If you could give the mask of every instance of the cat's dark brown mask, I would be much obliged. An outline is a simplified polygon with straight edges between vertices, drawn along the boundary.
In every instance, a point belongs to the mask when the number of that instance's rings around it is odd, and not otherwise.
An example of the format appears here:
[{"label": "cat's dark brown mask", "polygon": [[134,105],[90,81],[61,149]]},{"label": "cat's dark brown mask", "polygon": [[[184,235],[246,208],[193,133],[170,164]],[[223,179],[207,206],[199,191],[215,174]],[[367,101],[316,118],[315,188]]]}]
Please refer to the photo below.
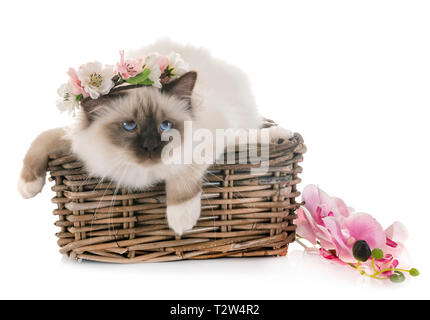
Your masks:
[{"label": "cat's dark brown mask", "polygon": [[121,91],[93,100],[83,101],[82,106],[87,118],[87,126],[98,126],[101,132],[112,145],[123,150],[125,155],[131,156],[138,164],[147,165],[158,163],[161,159],[162,150],[170,141],[161,141],[161,135],[164,130],[178,130],[183,140],[184,128],[184,121],[192,120],[192,102],[191,97],[198,73],[191,71],[163,86],[162,90],[151,87],[145,87]]}]

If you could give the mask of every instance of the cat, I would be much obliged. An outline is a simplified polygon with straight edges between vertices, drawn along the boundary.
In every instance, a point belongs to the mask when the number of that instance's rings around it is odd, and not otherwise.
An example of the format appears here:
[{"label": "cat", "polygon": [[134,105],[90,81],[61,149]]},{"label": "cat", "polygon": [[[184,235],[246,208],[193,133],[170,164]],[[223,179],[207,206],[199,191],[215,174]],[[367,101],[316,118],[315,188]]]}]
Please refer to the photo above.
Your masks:
[{"label": "cat", "polygon": [[[215,129],[261,129],[262,121],[246,75],[239,69],[221,60],[215,58],[205,49],[177,44],[169,40],[161,40],[141,50],[128,53],[131,58],[154,52],[164,55],[173,51],[177,53],[189,64],[190,70],[178,78],[166,84],[160,89],[152,87],[142,87],[102,96],[98,99],[83,101],[73,126],[53,129],[43,133],[34,140],[24,159],[18,186],[19,191],[24,198],[34,197],[43,188],[49,153],[73,152],[84,164],[89,175],[108,178],[124,188],[143,189],[160,181],[165,181],[167,210],[166,214],[169,227],[179,236],[194,227],[200,215],[201,187],[203,177],[209,164],[186,163],[166,164],[161,159],[162,151],[169,141],[162,141],[160,128],[174,128],[184,135],[184,121],[191,121],[194,130],[204,128],[215,134]],[[279,127],[268,128],[271,144],[291,137],[293,133]],[[215,151],[211,157],[215,158],[221,154]],[[183,145],[183,139],[178,146]]]}]

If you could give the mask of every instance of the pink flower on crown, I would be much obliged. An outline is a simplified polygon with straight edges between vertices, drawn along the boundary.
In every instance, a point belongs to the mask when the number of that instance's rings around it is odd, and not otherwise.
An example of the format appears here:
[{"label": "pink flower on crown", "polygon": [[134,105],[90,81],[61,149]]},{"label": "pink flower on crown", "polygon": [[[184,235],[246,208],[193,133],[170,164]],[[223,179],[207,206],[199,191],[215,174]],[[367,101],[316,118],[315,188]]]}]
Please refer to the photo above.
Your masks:
[{"label": "pink flower on crown", "polygon": [[159,56],[158,59],[157,64],[159,65],[161,73],[162,72],[163,72],[169,64],[169,60],[168,57],[164,56]]},{"label": "pink flower on crown", "polygon": [[120,61],[117,65],[117,69],[118,73],[122,76],[123,79],[133,78],[139,74],[143,71],[143,58],[133,59],[129,59],[125,60],[124,57],[124,52],[122,49],[120,52]]},{"label": "pink flower on crown", "polygon": [[76,95],[82,94],[84,98],[89,96],[89,94],[87,93],[82,85],[82,84],[78,77],[76,70],[73,68],[69,68],[68,72],[67,73],[69,76],[70,77],[69,82],[73,94]]}]

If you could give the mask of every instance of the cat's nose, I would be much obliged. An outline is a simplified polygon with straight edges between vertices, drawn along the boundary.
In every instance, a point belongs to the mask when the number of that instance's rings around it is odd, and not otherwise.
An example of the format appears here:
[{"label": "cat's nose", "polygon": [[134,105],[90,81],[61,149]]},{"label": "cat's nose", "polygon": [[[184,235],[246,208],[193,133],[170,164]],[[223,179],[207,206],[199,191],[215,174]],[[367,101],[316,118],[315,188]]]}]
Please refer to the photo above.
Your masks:
[{"label": "cat's nose", "polygon": [[158,137],[149,137],[144,139],[142,147],[147,152],[153,152],[157,150],[160,146],[161,145],[160,140]]}]

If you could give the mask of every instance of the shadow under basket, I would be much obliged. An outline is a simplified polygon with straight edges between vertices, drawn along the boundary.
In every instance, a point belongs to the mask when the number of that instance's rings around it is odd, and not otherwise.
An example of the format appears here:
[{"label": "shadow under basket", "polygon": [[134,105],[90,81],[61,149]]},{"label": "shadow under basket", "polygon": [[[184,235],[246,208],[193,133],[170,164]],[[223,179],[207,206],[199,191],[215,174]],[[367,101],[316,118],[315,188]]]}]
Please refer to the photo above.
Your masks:
[{"label": "shadow under basket", "polygon": [[202,186],[202,207],[201,216],[196,226],[179,237],[168,227],[166,219],[165,190],[162,184],[140,191],[118,188],[112,183],[89,177],[74,155],[51,155],[49,163],[50,180],[56,182],[52,189],[56,194],[52,201],[58,206],[52,213],[59,218],[55,225],[62,229],[57,234],[60,252],[74,259],[116,263],[158,262],[191,259],[204,259],[230,257],[286,256],[289,243],[294,242],[296,227],[292,221],[296,218],[295,210],[301,205],[295,201],[300,194],[295,186],[301,181],[297,176],[303,169],[297,164],[302,161],[306,148],[300,135],[296,133],[292,138],[277,145],[269,145],[269,169],[265,172],[256,173],[250,169],[261,166],[248,158],[250,153],[246,151],[246,161],[238,161],[240,152],[235,152],[236,164],[216,164],[211,167]]}]

